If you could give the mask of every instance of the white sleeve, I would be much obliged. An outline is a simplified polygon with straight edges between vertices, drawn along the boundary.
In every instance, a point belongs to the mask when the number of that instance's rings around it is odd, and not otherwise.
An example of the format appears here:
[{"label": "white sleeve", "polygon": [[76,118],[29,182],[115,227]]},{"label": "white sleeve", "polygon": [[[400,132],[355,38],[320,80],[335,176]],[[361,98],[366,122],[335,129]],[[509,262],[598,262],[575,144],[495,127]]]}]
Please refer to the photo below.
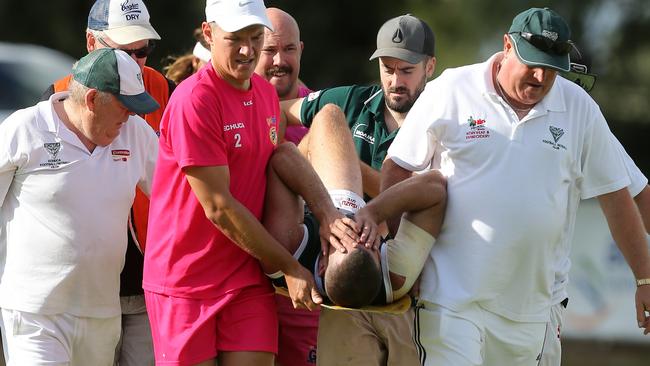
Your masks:
[{"label": "white sleeve", "polygon": [[5,197],[13,180],[17,168],[9,148],[16,145],[12,141],[15,135],[15,131],[10,126],[14,126],[8,122],[9,118],[8,118],[2,123],[0,123],[0,207],[4,204]]},{"label": "white sleeve", "polygon": [[403,168],[412,171],[420,171],[430,166],[434,154],[437,139],[434,133],[433,124],[437,119],[437,114],[440,114],[438,106],[444,103],[440,98],[440,93],[437,92],[436,84],[435,80],[428,83],[425,89],[419,97],[409,112],[397,135],[388,150],[387,155],[390,158],[397,164]]},{"label": "white sleeve", "polygon": [[618,139],[612,134],[613,143],[619,151],[631,182],[631,183],[628,187],[631,196],[634,197],[638,195],[645,187],[648,184],[648,180],[636,165],[632,159],[628,154]]},{"label": "white sleeve", "polygon": [[581,157],[581,177],[580,181],[581,199],[587,199],[619,190],[630,185],[630,180],[620,152],[616,145],[612,143],[612,134],[607,124],[605,119],[597,105],[594,103],[588,116],[589,119],[586,125]]},{"label": "white sleeve", "polygon": [[141,177],[138,183],[138,187],[149,197],[151,192],[152,183],[158,154],[158,138],[156,134],[153,130],[147,123],[143,123],[147,127],[144,132],[143,142],[140,147],[143,151],[143,169]]}]

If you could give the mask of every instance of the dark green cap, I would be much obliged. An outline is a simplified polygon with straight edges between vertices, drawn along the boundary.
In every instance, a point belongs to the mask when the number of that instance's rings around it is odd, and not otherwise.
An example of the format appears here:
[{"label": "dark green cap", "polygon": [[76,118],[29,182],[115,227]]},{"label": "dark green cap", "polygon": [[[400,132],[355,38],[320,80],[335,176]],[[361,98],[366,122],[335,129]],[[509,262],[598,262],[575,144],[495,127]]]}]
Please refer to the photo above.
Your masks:
[{"label": "dark green cap", "polygon": [[127,54],[123,51],[109,48],[102,48],[91,52],[79,60],[73,68],[73,76],[74,80],[89,88],[113,94],[129,111],[139,114],[148,114],[160,108],[159,104],[145,91],[141,69],[137,63]]},{"label": "dark green cap", "polygon": [[513,41],[516,53],[521,62],[530,66],[550,68],[560,71],[570,71],[570,59],[569,55],[572,45],[570,40],[571,32],[569,26],[561,16],[549,8],[531,8],[519,14],[515,17],[508,33]]}]

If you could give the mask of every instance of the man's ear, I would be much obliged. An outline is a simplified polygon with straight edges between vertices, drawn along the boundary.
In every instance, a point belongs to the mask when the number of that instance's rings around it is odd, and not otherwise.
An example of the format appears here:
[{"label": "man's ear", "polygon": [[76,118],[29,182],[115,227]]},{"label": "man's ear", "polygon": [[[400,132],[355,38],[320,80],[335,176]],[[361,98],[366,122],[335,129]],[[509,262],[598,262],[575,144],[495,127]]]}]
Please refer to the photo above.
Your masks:
[{"label": "man's ear", "polygon": [[504,34],[503,39],[504,46],[503,50],[505,54],[506,53],[513,47],[511,38],[510,37],[508,34]]},{"label": "man's ear", "polygon": [[326,268],[327,268],[329,257],[327,256],[323,256],[321,255],[319,262],[318,275],[320,276],[324,276]]},{"label": "man's ear", "polygon": [[203,36],[208,44],[211,45],[213,44],[212,33],[212,29],[211,25],[207,22],[203,22],[202,24],[202,28]]},{"label": "man's ear", "polygon": [[95,37],[92,33],[92,32],[87,31],[86,34],[86,43],[88,54],[96,49],[96,43],[97,41]]},{"label": "man's ear", "polygon": [[425,66],[426,75],[427,79],[432,77],[435,70],[436,60],[436,58],[434,57],[430,57],[432,58],[429,58]]},{"label": "man's ear", "polygon": [[94,112],[96,108],[96,99],[98,92],[96,89],[89,89],[86,93],[84,97],[86,108],[92,112]]}]

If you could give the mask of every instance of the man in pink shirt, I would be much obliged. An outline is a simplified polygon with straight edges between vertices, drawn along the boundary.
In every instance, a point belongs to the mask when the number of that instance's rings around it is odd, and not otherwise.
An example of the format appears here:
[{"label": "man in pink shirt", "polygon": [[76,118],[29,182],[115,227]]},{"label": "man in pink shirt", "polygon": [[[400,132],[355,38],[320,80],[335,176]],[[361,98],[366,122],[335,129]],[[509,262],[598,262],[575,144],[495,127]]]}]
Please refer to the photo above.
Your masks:
[{"label": "man in pink shirt", "polygon": [[267,167],[303,196],[315,215],[326,224],[320,232],[325,239],[333,235],[343,239],[342,215],[334,208],[324,187],[306,161],[292,144],[277,146],[279,110],[278,98],[272,86],[253,72],[262,46],[264,27],[271,28],[262,0],[243,2],[207,0],[206,21],[202,25],[204,35],[211,47],[212,61],[180,85],[171,98],[161,122],[158,160],[153,184],[143,285],[152,328],[156,363],[180,365],[229,365],[272,365],[277,348],[277,319],[272,288],[260,269],[260,263],[279,269],[285,274],[294,306],[312,309],[323,300],[314,288],[313,278],[260,224],[266,186]]},{"label": "man in pink shirt", "polygon": [[[264,44],[255,72],[270,82],[275,88],[280,100],[286,100],[305,97],[312,91],[299,81],[301,55],[305,45],[300,39],[300,32],[296,20],[289,14],[279,8],[267,8],[266,14],[272,25],[273,30],[265,29]],[[309,130],[303,126],[287,126],[284,137],[297,145]]]}]

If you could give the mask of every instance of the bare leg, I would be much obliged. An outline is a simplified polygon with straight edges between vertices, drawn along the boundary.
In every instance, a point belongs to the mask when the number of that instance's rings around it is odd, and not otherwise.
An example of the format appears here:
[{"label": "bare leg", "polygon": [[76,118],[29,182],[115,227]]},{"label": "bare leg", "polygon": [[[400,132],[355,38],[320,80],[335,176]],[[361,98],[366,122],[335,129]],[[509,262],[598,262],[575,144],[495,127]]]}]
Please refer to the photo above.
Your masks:
[{"label": "bare leg", "polygon": [[309,161],[328,190],[342,189],[351,191],[363,197],[362,181],[358,158],[353,143],[352,136],[344,115],[340,108],[332,104],[328,104],[322,108],[314,118],[308,134],[304,137],[299,146],[299,150]]}]

